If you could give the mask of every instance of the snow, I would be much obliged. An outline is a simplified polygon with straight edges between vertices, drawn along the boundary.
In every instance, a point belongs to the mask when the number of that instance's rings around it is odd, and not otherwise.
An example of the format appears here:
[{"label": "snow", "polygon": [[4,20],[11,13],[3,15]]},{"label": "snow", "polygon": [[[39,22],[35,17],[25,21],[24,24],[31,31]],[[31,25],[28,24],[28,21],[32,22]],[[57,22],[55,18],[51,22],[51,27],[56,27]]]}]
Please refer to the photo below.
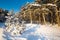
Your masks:
[{"label": "snow", "polygon": [[60,40],[60,34],[59,30],[60,32],[60,27],[57,27],[57,25],[53,25],[51,28],[51,25],[43,25],[42,27],[41,25],[39,29],[38,27],[35,33],[39,35],[42,34],[44,37],[45,35],[45,39],[46,38],[49,40]]},{"label": "snow", "polygon": [[25,38],[14,38],[14,40],[28,40]]},{"label": "snow", "polygon": [[3,32],[4,23],[0,23],[0,40],[4,40],[3,36],[2,38]]},{"label": "snow", "polygon": [[31,4],[29,5],[36,6],[42,6],[39,4],[34,3],[36,4]]},{"label": "snow", "polygon": [[56,25],[48,24],[44,25],[36,24],[25,24],[26,26],[26,28],[24,32],[19,36],[13,36],[9,34],[11,33],[5,32],[4,31],[4,23],[0,23],[0,26],[2,26],[0,29],[0,40],[6,40],[4,39],[9,40],[60,40],[60,27],[57,26],[57,23]]},{"label": "snow", "polygon": [[47,5],[53,6],[57,7],[56,4],[54,4],[48,3]]},{"label": "snow", "polygon": [[0,40],[3,40],[3,36],[2,38],[3,33],[3,29],[1,27],[0,29]]}]

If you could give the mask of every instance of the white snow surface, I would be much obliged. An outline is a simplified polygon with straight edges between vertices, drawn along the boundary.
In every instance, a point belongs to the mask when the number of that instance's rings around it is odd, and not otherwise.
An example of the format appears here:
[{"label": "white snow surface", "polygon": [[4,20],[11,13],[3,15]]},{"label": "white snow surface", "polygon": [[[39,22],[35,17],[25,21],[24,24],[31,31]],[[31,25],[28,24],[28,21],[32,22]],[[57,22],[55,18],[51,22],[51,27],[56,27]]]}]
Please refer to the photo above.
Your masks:
[{"label": "white snow surface", "polygon": [[[57,27],[57,23],[56,25],[47,24],[45,25],[35,24],[25,24],[26,26],[26,28],[24,32],[19,36],[11,36],[8,32],[4,32],[4,28],[3,25],[0,24],[0,39],[2,40],[6,40],[4,39],[9,40],[60,40],[60,27]],[[2,27],[1,28],[1,26],[2,26]]]}]

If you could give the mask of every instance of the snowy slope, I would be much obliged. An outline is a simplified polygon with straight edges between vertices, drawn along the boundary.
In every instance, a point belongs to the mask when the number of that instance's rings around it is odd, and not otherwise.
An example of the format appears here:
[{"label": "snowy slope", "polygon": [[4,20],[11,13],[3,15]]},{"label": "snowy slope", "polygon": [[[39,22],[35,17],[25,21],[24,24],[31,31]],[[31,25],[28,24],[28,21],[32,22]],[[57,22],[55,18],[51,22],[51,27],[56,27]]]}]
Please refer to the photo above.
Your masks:
[{"label": "snowy slope", "polygon": [[0,40],[4,40],[3,36],[2,38],[3,33],[4,23],[0,23]]},{"label": "snowy slope", "polygon": [[[7,40],[60,40],[60,27],[57,27],[57,25],[52,25],[48,24],[46,25],[34,24],[25,24],[26,26],[26,28],[24,32],[19,36],[13,36],[8,33],[9,32],[3,32],[3,28],[5,28],[3,26],[4,24],[1,25],[0,23],[1,27],[2,26],[0,29],[0,33],[1,31],[0,35],[0,39],[3,40],[3,38],[6,38],[4,40],[6,39]],[[4,33],[4,35],[2,34]],[[3,36],[3,37],[2,38],[2,36]]]},{"label": "snowy slope", "polygon": [[2,38],[3,33],[3,29],[1,27],[0,29],[0,40],[3,40],[3,36]]}]

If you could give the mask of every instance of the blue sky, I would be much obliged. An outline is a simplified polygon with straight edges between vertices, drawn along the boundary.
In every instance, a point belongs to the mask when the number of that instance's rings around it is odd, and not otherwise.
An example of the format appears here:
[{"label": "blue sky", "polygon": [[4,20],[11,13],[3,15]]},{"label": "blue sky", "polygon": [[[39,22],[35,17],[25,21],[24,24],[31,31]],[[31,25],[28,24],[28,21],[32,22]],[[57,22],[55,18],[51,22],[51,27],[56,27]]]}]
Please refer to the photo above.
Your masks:
[{"label": "blue sky", "polygon": [[0,8],[6,9],[9,10],[14,9],[15,12],[20,10],[20,8],[28,2],[30,2],[30,3],[34,1],[35,0],[0,0]]}]

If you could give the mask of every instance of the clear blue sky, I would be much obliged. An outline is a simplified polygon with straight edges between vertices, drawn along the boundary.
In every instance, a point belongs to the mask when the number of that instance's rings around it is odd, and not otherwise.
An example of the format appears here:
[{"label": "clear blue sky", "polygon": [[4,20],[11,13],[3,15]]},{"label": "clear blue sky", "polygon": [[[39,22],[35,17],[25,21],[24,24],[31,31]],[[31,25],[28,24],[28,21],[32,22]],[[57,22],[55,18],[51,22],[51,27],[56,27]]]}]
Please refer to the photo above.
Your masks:
[{"label": "clear blue sky", "polygon": [[21,7],[27,3],[25,2],[30,2],[30,3],[34,1],[35,0],[0,0],[0,8],[6,9],[9,10],[14,9],[15,12],[19,10],[20,10]]}]

